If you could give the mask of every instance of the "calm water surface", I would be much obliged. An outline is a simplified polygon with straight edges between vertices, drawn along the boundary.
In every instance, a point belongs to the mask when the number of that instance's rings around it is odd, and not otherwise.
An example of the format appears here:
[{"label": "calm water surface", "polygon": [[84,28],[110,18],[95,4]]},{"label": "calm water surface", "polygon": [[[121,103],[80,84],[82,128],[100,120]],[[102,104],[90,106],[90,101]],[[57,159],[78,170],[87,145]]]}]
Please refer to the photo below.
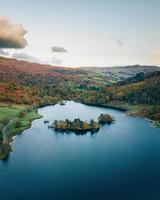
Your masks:
[{"label": "calm water surface", "polygon": [[[44,117],[36,120],[32,123],[32,127],[19,136],[15,137],[13,144],[13,152],[6,161],[0,161],[0,200],[93,200],[156,200],[160,199],[160,129],[155,129],[150,127],[146,120],[139,118],[128,117],[122,112],[111,109],[93,107],[84,105],[70,101],[64,106],[57,105],[53,106],[49,106],[39,109],[39,113]],[[49,119],[51,124],[55,119],[62,120],[67,118],[71,120],[78,117],[83,120],[89,121],[92,117],[95,121],[101,113],[108,113],[112,115],[116,118],[116,124],[103,126],[99,132],[95,134],[88,134],[79,136],[74,134],[58,133],[48,129],[46,125],[43,123],[44,119]]]}]

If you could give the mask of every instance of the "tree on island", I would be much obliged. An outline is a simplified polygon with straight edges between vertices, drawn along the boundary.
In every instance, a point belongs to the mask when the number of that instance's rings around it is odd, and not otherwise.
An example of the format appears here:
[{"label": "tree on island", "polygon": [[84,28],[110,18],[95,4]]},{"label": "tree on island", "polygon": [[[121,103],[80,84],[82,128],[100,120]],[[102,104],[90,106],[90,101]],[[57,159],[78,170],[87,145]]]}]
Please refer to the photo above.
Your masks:
[{"label": "tree on island", "polygon": [[94,122],[94,120],[91,120],[90,123],[86,122],[83,121],[78,118],[76,119],[75,119],[72,121],[71,121],[67,119],[64,121],[59,121],[55,120],[53,124],[53,127],[58,130],[69,131],[69,130],[72,131],[92,131],[99,130],[100,127],[98,123]]},{"label": "tree on island", "polygon": [[114,119],[111,115],[107,114],[101,114],[98,118],[98,122],[101,124],[109,124],[113,123]]}]

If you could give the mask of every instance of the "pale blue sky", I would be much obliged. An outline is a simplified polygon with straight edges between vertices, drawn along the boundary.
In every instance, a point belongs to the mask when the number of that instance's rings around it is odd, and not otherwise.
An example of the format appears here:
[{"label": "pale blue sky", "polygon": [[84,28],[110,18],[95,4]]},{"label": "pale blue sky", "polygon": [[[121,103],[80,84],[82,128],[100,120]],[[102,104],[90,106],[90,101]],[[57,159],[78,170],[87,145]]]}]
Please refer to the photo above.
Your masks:
[{"label": "pale blue sky", "polygon": [[[11,52],[24,52],[42,59],[51,59],[53,56],[64,61],[61,65],[102,66],[137,64],[155,64],[160,65],[160,0],[100,0],[0,0],[0,15],[4,15],[7,16],[15,22],[23,24],[28,33],[27,32],[26,38],[28,42],[28,46],[21,50],[11,50]],[[63,47],[68,50],[68,53],[52,53],[50,49],[53,46],[58,46]]]}]

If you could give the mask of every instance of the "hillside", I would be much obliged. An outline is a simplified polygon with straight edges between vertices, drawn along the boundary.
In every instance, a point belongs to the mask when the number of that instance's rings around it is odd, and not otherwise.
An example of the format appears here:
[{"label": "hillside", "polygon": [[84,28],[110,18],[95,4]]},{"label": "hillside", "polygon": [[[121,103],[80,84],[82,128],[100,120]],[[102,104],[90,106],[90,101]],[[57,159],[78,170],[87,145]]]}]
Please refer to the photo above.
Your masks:
[{"label": "hillside", "polygon": [[110,78],[116,81],[124,80],[124,79],[133,77],[137,74],[141,72],[145,74],[147,74],[156,71],[160,71],[160,67],[156,66],[138,65],[131,65],[127,66],[123,66],[107,67],[86,67],[85,70],[90,72],[99,74],[99,75],[107,77],[105,78]]},{"label": "hillside", "polygon": [[48,65],[44,65],[11,59],[0,57],[0,102],[3,103],[15,104],[41,105],[55,103],[63,99],[71,99],[90,104],[103,105],[109,105],[113,102],[127,103],[133,105],[139,104],[152,105],[160,105],[160,91],[159,87],[160,81],[160,68],[155,66],[140,66],[140,65],[120,67],[104,68],[71,68],[59,67]]},{"label": "hillside", "polygon": [[[48,65],[44,65],[22,61],[18,61],[14,59],[11,59],[0,57],[0,101],[20,103],[29,103],[27,104],[39,103],[42,101],[50,103],[52,100],[54,103],[53,95],[56,99],[55,94],[59,97],[59,92],[54,90],[58,83],[59,85],[58,89],[61,94],[61,84],[63,85],[62,81],[70,80],[70,82],[77,76],[87,75],[87,72],[83,71],[80,69],[76,69],[57,67],[52,66]],[[41,98],[44,97],[44,100]]]},{"label": "hillside", "polygon": [[1,80],[5,80],[5,78],[11,76],[15,79],[19,77],[17,76],[20,74],[37,75],[46,76],[59,77],[57,76],[71,75],[76,74],[74,73],[81,74],[82,73],[87,74],[87,72],[83,70],[80,69],[59,67],[48,65],[44,65],[36,63],[33,63],[25,61],[21,61],[14,59],[0,57],[0,74],[2,78],[4,74],[4,78]]}]

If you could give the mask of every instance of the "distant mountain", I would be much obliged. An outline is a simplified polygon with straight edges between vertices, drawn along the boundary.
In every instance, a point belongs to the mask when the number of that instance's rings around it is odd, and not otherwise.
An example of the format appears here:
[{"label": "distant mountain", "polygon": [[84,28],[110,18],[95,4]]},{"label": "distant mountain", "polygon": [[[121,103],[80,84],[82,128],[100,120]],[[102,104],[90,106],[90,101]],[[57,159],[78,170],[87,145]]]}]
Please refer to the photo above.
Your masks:
[{"label": "distant mountain", "polygon": [[86,74],[87,72],[80,70],[82,69],[77,69],[71,68],[61,67],[49,65],[44,65],[36,63],[33,63],[25,61],[21,61],[14,59],[0,57],[0,80],[6,80],[7,76],[11,81],[11,78],[15,79],[20,74],[24,74],[22,73],[35,76],[33,75],[49,76],[55,77],[67,75],[71,75],[76,73],[79,74],[84,73]]},{"label": "distant mountain", "polygon": [[100,68],[96,67],[88,67],[84,69],[87,70],[93,73],[97,73],[102,75],[103,76],[109,77],[114,79],[117,80],[123,80],[127,78],[133,77],[137,74],[143,72],[145,74],[150,73],[148,72],[160,71],[160,67],[156,66],[138,65],[130,65],[126,66],[123,66],[107,67]]},{"label": "distant mountain", "polygon": [[137,74],[142,72],[142,73],[146,74],[150,72],[160,71],[160,67],[154,66],[148,66],[134,65],[128,66],[108,67],[85,67],[75,68],[63,67],[33,63],[25,61],[21,61],[14,59],[2,57],[0,57],[0,76],[1,80],[2,80],[7,77],[7,73],[9,73],[8,76],[14,78],[19,74],[23,73],[33,75],[39,75],[56,77],[60,76],[85,75],[102,76],[110,79],[117,80],[125,79],[130,77],[134,77]]}]

